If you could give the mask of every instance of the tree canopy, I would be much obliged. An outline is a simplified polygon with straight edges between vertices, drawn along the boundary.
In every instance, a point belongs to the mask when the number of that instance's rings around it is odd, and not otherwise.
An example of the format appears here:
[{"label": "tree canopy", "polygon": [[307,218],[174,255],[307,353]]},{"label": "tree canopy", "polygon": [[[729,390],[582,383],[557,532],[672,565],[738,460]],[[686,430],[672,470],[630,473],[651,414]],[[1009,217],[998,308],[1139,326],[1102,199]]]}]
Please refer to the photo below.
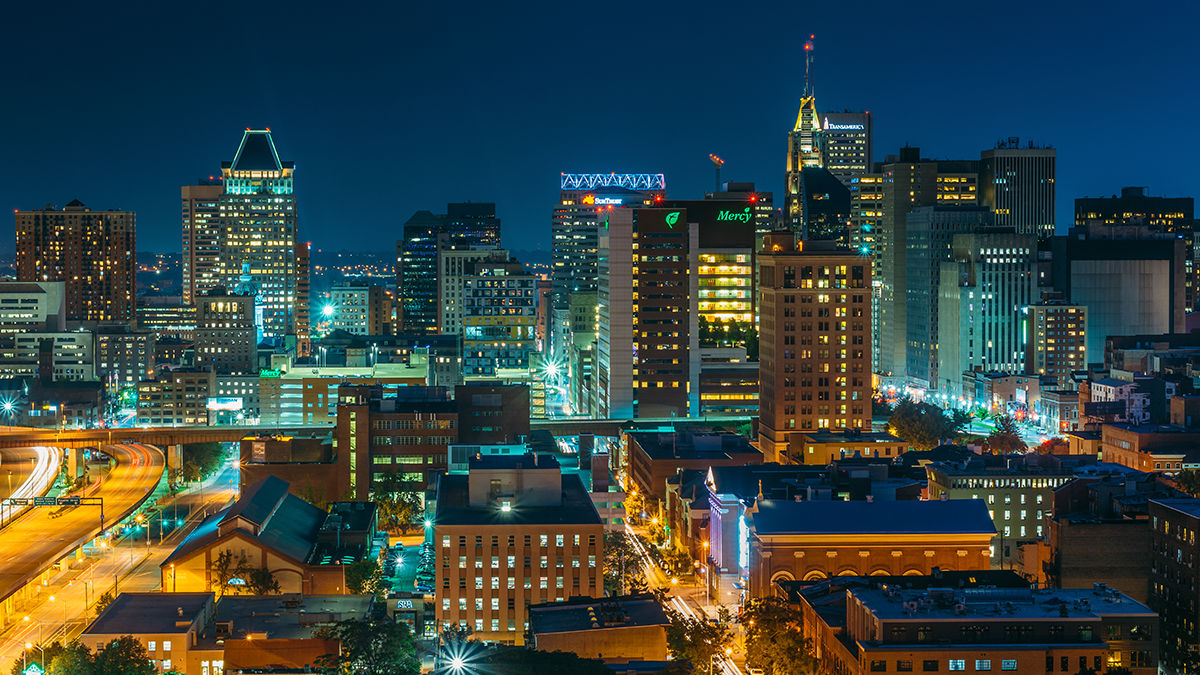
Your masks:
[{"label": "tree canopy", "polygon": [[697,672],[713,675],[713,657],[723,655],[726,649],[733,646],[733,638],[727,610],[721,609],[722,620],[715,623],[699,618],[695,618],[665,607],[670,623],[667,629],[667,640],[668,648],[674,659],[690,661]]},{"label": "tree canopy", "polygon": [[645,575],[641,557],[628,533],[620,531],[604,533],[604,589],[613,595],[622,595],[636,592],[631,589],[645,590]]},{"label": "tree canopy", "polygon": [[1028,451],[1028,446],[1020,435],[1020,429],[1015,419],[1007,414],[995,416],[994,421],[995,428],[988,437],[988,447],[994,453],[1003,454]]},{"label": "tree canopy", "polygon": [[789,607],[786,601],[777,597],[766,597],[751,603],[740,619],[745,631],[747,664],[751,668],[759,668],[772,675],[812,675],[818,672],[819,661],[812,655],[812,642],[804,637],[802,631],[803,617],[801,613]]},{"label": "tree canopy", "polygon": [[355,675],[417,675],[420,671],[420,663],[417,658],[414,640],[406,625],[389,620],[385,617],[377,620],[361,620],[353,619],[342,621],[314,632],[315,637],[340,640],[340,653],[319,657],[317,665],[332,673]]},{"label": "tree canopy", "polygon": [[572,652],[555,651],[550,652],[518,647],[503,647],[493,650],[484,651],[468,662],[479,667],[469,672],[485,672],[489,675],[547,675],[551,673],[569,673],[573,675],[612,675],[613,671],[599,659],[583,658]]},{"label": "tree canopy", "polygon": [[896,435],[918,450],[928,450],[955,436],[962,425],[948,417],[942,409],[927,402],[919,402],[907,397],[897,402],[888,421],[888,425]]}]

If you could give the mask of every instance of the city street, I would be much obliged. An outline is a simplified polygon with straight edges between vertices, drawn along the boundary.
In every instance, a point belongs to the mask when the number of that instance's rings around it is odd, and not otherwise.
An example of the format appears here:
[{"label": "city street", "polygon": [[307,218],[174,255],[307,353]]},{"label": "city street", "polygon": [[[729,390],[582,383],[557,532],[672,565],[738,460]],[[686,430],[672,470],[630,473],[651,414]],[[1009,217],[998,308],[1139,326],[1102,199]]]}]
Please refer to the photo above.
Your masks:
[{"label": "city street", "polygon": [[[707,605],[704,588],[694,584],[673,584],[670,577],[654,563],[648,552],[638,540],[634,538],[634,545],[641,555],[646,572],[647,585],[651,588],[666,588],[668,597],[667,604],[672,609],[693,619],[709,620],[717,618],[717,605]],[[733,657],[720,657],[721,672],[727,675],[743,675],[744,659],[744,650],[739,638],[740,631],[738,627],[734,626],[735,641]],[[630,535],[645,534],[626,523],[626,530]],[[692,664],[699,670],[703,670],[702,664]]]},{"label": "city street", "polygon": [[52,570],[49,582],[38,590],[37,598],[17,608],[25,616],[0,633],[0,669],[6,668],[9,661],[20,657],[25,642],[46,643],[76,638],[96,614],[92,608],[97,597],[106,592],[150,592],[159,590],[161,585],[159,565],[205,516],[225,506],[234,499],[237,487],[237,469],[229,462],[217,474],[202,483],[183,491],[161,507],[168,519],[183,519],[184,525],[173,530],[168,528],[160,543],[160,531],[153,518],[148,525],[127,530],[133,537],[116,538],[110,545],[107,537],[96,539],[98,545],[85,547],[83,561],[72,557],[63,560],[61,569]]}]

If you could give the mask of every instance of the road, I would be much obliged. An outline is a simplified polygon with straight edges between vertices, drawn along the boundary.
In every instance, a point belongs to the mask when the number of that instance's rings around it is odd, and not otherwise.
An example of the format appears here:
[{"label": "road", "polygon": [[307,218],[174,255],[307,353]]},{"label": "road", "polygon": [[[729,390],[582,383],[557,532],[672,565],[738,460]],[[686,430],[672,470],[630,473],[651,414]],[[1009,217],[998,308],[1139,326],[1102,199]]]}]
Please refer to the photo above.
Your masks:
[{"label": "road", "polygon": [[33,448],[5,448],[0,450],[0,479],[6,478],[11,471],[11,480],[0,480],[0,498],[7,498],[22,485],[29,476],[36,463],[37,453]]},{"label": "road", "polygon": [[[704,596],[698,588],[673,584],[664,572],[654,564],[648,552],[636,538],[635,529],[626,522],[626,531],[633,538],[634,546],[641,555],[646,572],[647,586],[669,589],[666,605],[670,608],[695,620],[708,620],[715,615],[715,605],[711,612],[701,601]],[[730,656],[721,656],[717,661],[720,665],[720,672],[724,675],[742,675],[742,671]],[[708,667],[703,664],[692,664],[697,672],[707,671]],[[744,659],[744,653],[734,655]]]},{"label": "road", "polygon": [[86,548],[89,557],[79,563],[70,558],[71,564],[53,573],[46,586],[41,588],[38,599],[21,607],[23,617],[0,633],[0,671],[21,656],[25,642],[46,644],[75,638],[97,614],[93,606],[97,597],[107,592],[151,592],[160,590],[161,578],[159,566],[206,514],[222,508],[233,500],[236,494],[236,469],[228,464],[219,473],[202,483],[179,493],[158,511],[171,521],[183,521],[184,525],[167,531],[161,540],[156,516],[147,528],[125,530],[131,536],[115,539],[110,547],[106,539],[102,548]]},{"label": "road", "polygon": [[[55,562],[96,536],[101,530],[101,509],[94,506],[33,508],[0,530],[0,558],[5,564],[0,569],[0,600],[9,597]],[[139,445],[115,445],[102,448],[117,460],[116,466],[105,476],[84,491],[84,496],[103,498],[104,526],[110,527],[136,508],[157,485],[163,476],[165,457],[158,449]]]}]

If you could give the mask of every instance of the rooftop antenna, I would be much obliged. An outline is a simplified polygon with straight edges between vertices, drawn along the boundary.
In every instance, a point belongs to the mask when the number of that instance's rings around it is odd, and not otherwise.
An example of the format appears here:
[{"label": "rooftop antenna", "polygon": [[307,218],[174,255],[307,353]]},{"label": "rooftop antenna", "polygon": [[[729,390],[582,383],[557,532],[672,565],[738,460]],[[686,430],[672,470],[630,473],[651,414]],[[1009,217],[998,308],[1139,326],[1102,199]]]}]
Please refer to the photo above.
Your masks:
[{"label": "rooftop antenna", "polygon": [[813,60],[815,48],[815,34],[810,34],[810,38],[806,42],[804,47],[805,53],[806,76],[805,77],[805,96],[810,97],[815,95],[815,73],[813,69]]}]

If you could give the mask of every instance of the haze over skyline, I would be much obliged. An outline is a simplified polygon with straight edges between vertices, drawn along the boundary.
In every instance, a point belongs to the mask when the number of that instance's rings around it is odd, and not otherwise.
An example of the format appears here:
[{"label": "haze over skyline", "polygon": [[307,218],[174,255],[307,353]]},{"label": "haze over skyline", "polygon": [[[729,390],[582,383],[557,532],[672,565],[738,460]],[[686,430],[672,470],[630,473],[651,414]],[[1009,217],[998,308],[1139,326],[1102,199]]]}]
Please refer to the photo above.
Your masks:
[{"label": "haze over skyline", "polygon": [[[1195,4],[1167,7],[1088,3],[984,5],[927,2],[919,12],[894,2],[736,7],[726,4],[531,5],[516,13],[508,7],[453,4],[361,10],[303,3],[279,12],[260,5],[154,6],[144,9],[78,3],[68,10],[25,3],[8,8],[10,32],[0,50],[7,67],[0,77],[9,100],[0,134],[0,205],[23,210],[79,199],[93,209],[131,209],[138,213],[138,249],[168,252],[180,250],[179,186],[218,173],[220,161],[232,159],[244,127],[271,127],[282,159],[296,161],[301,237],[323,248],[388,251],[414,210],[443,211],[447,201],[495,201],[507,248],[546,249],[560,172],[664,172],[671,197],[692,199],[713,188],[712,152],[726,159],[722,179],[753,182],[778,196],[783,188],[785,144],[803,91],[803,39],[816,33],[816,94],[820,110],[866,109],[874,113],[876,161],[908,142],[928,157],[974,159],[998,139],[1016,136],[1058,148],[1057,216],[1060,234],[1070,222],[1075,197],[1111,195],[1128,185],[1145,185],[1156,195],[1193,196],[1200,138],[1189,124],[1200,95],[1176,74],[1193,59],[1188,32],[1200,16]],[[13,251],[13,220],[0,221],[0,252]]]}]

